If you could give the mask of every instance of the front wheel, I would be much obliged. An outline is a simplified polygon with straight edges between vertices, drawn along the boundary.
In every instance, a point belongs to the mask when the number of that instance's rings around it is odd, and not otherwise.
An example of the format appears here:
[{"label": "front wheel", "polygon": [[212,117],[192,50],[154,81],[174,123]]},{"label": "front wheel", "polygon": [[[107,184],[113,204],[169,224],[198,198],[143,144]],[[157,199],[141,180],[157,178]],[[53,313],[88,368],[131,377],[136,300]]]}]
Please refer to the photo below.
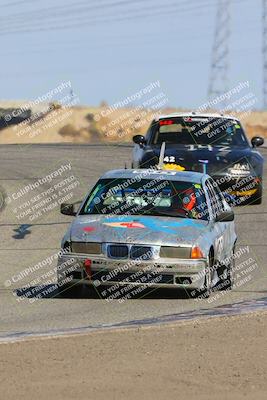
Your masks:
[{"label": "front wheel", "polygon": [[209,256],[209,264],[205,271],[205,276],[204,285],[202,288],[198,289],[192,290],[191,295],[191,297],[200,299],[209,298],[212,292],[212,276],[211,271],[213,263],[213,257],[211,256]]},{"label": "front wheel", "polygon": [[262,187],[260,186],[257,190],[257,191],[251,198],[250,200],[249,198],[249,204],[254,205],[258,205],[262,203]]},{"label": "front wheel", "polygon": [[235,258],[234,260],[235,249],[233,249],[232,252],[229,263],[226,265],[224,270],[220,276],[219,290],[223,291],[227,290],[231,290],[233,289],[234,281],[234,276]]}]

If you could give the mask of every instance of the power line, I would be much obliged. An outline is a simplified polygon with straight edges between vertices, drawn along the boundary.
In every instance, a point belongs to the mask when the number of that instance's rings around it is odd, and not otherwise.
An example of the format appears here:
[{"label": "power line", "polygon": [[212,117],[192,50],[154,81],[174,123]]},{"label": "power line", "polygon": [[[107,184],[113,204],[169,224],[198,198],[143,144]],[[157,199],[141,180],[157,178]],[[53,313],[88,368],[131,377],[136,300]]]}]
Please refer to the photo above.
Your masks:
[{"label": "power line", "polygon": [[16,6],[22,4],[24,5],[26,3],[34,3],[37,1],[35,0],[19,0],[21,1],[16,1],[3,4],[0,5],[1,10],[3,8]]},{"label": "power line", "polygon": [[[175,5],[172,2],[172,6],[160,6],[153,9],[160,12],[151,12],[151,7],[138,8],[139,13],[133,13],[132,9],[130,15],[128,15],[128,11],[127,9],[125,17],[117,17],[117,15],[122,15],[125,13],[121,11],[115,15],[109,15],[101,16],[97,19],[91,19],[85,16],[80,18],[77,18],[73,24],[61,25],[55,25],[42,27],[39,23],[27,23],[27,29],[19,29],[24,27],[19,25],[16,28],[16,26],[12,29],[0,29],[0,34],[28,33],[38,32],[45,31],[63,30],[71,28],[77,28],[77,27],[93,25],[101,23],[107,23],[112,22],[132,20],[157,16],[170,16],[172,12],[173,14],[178,12],[181,14],[185,13],[204,9],[214,7],[214,3],[210,3],[200,4],[191,8],[184,7],[182,8],[173,6]],[[243,0],[236,0],[236,3],[245,1]],[[150,12],[143,13],[146,10]],[[34,28],[37,24],[38,28]],[[70,17],[71,21],[74,18]],[[160,11],[161,8],[164,11]],[[65,22],[64,20],[61,22]]]},{"label": "power line", "polygon": [[[34,11],[7,15],[0,18],[1,23],[10,23],[14,21],[20,21],[28,23],[30,18],[32,22],[35,18],[44,20],[47,17],[53,17],[57,16],[62,17],[65,15],[73,15],[77,12],[81,13],[89,11],[90,12],[98,9],[102,12],[108,9],[113,8],[118,6],[123,8],[128,7],[137,6],[140,8],[137,3],[142,3],[142,6],[150,2],[154,3],[149,7],[152,9],[156,7],[155,0],[113,0],[109,1],[101,0],[96,0],[89,3],[86,1],[81,1],[62,6],[55,6],[32,10]],[[177,6],[190,5],[194,5],[185,0],[179,2],[179,5],[175,2],[171,4]],[[212,3],[212,0],[201,0],[196,3],[197,5],[202,1],[206,2],[208,1]],[[163,5],[160,3],[161,7],[165,5]],[[168,6],[166,3],[165,6]]]},{"label": "power line", "polygon": [[[148,17],[153,16],[163,16],[170,15],[175,12],[181,12],[181,13],[199,10],[202,6],[195,7],[190,9],[186,8],[178,8],[174,6],[168,6],[164,5],[164,6],[155,7],[152,9],[158,12],[151,12],[151,7],[143,7],[136,10],[127,10],[121,11],[115,14],[99,15],[101,16],[96,15],[92,16],[93,18],[83,15],[85,14],[85,10],[81,13],[82,17],[74,19],[72,15],[71,15],[65,19],[60,18],[60,20],[55,22],[69,23],[69,18],[71,22],[74,21],[74,23],[66,25],[55,25],[54,21],[47,21],[54,24],[51,26],[46,26],[43,28],[41,24],[36,21],[31,22],[30,24],[26,22],[17,26],[13,27],[9,24],[7,29],[1,26],[0,28],[0,32],[5,34],[10,33],[14,33],[33,32],[38,31],[59,30],[71,28],[76,27],[81,27],[82,25],[86,25],[98,23],[114,22],[118,21],[139,19]],[[23,29],[24,25],[29,29]],[[37,25],[37,29],[33,28]]]},{"label": "power line", "polygon": [[[182,7],[186,9],[189,4],[192,10],[196,8],[196,5],[191,4],[186,1],[180,2],[177,6],[176,2],[164,4],[156,5],[153,0],[146,0],[146,3],[152,1],[153,5],[144,6],[144,0],[134,0],[136,1],[128,0],[119,0],[111,2],[98,4],[91,3],[89,7],[87,2],[80,2],[70,6],[75,8],[69,8],[58,6],[34,11],[30,13],[25,13],[8,16],[0,18],[1,28],[6,25],[10,28],[13,24],[18,24],[17,27],[25,25],[30,25],[39,20],[43,23],[49,21],[49,17],[53,20],[58,18],[62,20],[67,17],[72,18],[75,16],[83,15],[86,13],[92,14],[92,12],[97,11],[101,12],[100,16],[105,16],[105,11],[109,9],[121,8],[120,12],[126,12],[130,13],[133,11],[163,9],[168,9],[171,7],[177,8],[178,10]],[[205,3],[198,2],[198,9],[201,7],[211,5],[213,4],[211,0],[201,0]],[[132,7],[138,7],[137,10],[130,8]],[[143,7],[139,7],[139,3],[142,3]],[[85,7],[76,7],[86,4]],[[126,6],[128,9],[124,10]]]},{"label": "power line", "polygon": [[[86,1],[81,1],[62,6],[62,5],[55,6],[36,9],[31,11],[14,14],[7,15],[0,18],[1,24],[6,22],[8,24],[15,22],[20,22],[20,21],[28,23],[36,19],[40,19],[43,20],[47,17],[51,17],[69,15],[74,15],[76,11],[83,12],[87,10],[91,11],[95,9],[105,10],[111,8],[118,6],[129,6],[134,5],[140,3],[144,3],[144,0],[113,0],[109,1],[101,0],[94,0],[89,3]],[[154,0],[145,0],[145,2],[149,2]]]}]

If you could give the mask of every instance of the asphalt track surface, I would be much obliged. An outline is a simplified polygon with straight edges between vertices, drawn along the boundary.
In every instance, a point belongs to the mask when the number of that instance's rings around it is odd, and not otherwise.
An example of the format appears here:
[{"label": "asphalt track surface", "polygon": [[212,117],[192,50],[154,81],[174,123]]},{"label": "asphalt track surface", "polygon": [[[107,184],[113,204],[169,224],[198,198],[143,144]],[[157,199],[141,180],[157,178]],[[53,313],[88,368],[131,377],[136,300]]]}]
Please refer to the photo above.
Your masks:
[{"label": "asphalt track surface", "polygon": [[[73,174],[79,183],[74,189],[69,191],[73,196],[71,201],[80,200],[102,173],[109,169],[123,168],[126,162],[130,166],[131,146],[85,145],[61,145],[1,145],[0,150],[0,190],[5,192],[12,199],[0,213],[1,236],[0,251],[1,256],[0,273],[0,337],[4,336],[60,331],[85,327],[97,327],[122,324],[135,320],[139,321],[171,318],[173,314],[192,312],[267,297],[267,197],[265,192],[263,205],[239,207],[235,208],[238,239],[237,250],[247,248],[249,252],[243,255],[237,260],[240,265],[251,257],[257,263],[251,272],[246,265],[240,269],[239,286],[231,292],[214,292],[209,300],[205,299],[197,301],[189,298],[185,292],[168,290],[149,290],[134,298],[121,303],[116,300],[108,302],[100,297],[94,289],[80,293],[66,293],[59,295],[54,291],[48,293],[56,279],[54,274],[48,278],[53,283],[47,283],[48,273],[56,266],[56,261],[24,276],[20,276],[23,271],[54,255],[60,249],[60,241],[72,217],[60,215],[59,207],[44,210],[41,216],[37,216],[31,221],[29,215],[24,215],[19,206],[24,205],[24,214],[27,209],[26,200],[31,205],[37,203],[37,196]],[[36,182],[67,163],[71,163],[71,171],[53,179],[52,183],[47,182],[16,199],[26,186]],[[46,296],[40,300],[35,295],[27,298],[25,288],[36,279]],[[267,173],[265,164],[264,184],[266,188]],[[263,155],[267,156],[267,149],[260,149]],[[38,293],[38,284],[35,291]]]}]

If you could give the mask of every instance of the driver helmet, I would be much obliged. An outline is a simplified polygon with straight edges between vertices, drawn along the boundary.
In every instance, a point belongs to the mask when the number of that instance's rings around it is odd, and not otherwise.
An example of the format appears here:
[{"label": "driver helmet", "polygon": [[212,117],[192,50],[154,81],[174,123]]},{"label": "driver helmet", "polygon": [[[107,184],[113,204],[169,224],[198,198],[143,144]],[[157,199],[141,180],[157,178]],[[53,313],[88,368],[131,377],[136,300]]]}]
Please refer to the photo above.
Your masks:
[{"label": "driver helmet", "polygon": [[189,211],[190,211],[195,207],[196,203],[196,196],[193,188],[189,188],[191,189],[188,189],[183,192],[183,196],[182,200],[183,208]]}]

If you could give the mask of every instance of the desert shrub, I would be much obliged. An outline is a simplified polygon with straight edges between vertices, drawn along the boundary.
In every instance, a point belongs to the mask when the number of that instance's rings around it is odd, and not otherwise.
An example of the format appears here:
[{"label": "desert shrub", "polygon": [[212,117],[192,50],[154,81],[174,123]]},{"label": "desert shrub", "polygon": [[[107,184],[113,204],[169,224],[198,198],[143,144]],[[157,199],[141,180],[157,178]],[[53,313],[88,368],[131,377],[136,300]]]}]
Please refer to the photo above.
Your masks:
[{"label": "desert shrub", "polygon": [[85,117],[86,120],[90,122],[94,122],[94,114],[92,113],[88,113]]},{"label": "desert shrub", "polygon": [[58,133],[62,136],[64,137],[65,136],[71,136],[73,137],[77,135],[77,131],[72,124],[68,124],[59,129]]}]

